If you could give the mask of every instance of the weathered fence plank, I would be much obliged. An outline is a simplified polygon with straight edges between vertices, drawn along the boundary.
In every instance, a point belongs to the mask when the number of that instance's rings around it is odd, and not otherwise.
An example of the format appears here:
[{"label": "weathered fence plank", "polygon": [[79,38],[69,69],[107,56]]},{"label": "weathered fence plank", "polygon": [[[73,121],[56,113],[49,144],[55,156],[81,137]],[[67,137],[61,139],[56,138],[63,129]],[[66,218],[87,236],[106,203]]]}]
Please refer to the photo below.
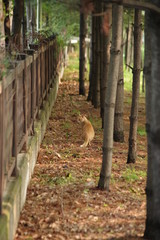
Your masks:
[{"label": "weathered fence plank", "polygon": [[3,90],[4,92],[3,87],[3,83],[1,80],[0,89],[0,214],[2,214],[2,205],[3,191],[4,175],[4,159],[3,154],[4,156],[4,150],[3,145],[4,147],[3,140],[4,142],[3,126]]}]

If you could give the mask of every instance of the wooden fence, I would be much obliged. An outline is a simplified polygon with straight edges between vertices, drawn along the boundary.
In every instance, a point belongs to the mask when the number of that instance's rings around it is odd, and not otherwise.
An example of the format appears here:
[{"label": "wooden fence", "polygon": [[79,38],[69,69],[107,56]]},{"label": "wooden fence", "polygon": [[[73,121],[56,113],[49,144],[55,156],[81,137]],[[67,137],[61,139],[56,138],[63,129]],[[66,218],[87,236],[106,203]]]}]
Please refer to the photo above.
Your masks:
[{"label": "wooden fence", "polygon": [[30,50],[26,50],[25,54],[18,55],[17,60],[13,63],[15,67],[9,70],[8,74],[0,82],[0,215],[2,212],[2,202],[3,196],[7,183],[11,176],[17,176],[17,156],[22,150],[27,151],[28,136],[34,134],[34,123],[36,118],[38,118],[39,109],[43,106],[43,101],[47,98],[49,91],[57,77],[58,72],[63,62],[63,52],[57,44],[56,38],[52,39],[48,39],[40,45],[31,45]]}]

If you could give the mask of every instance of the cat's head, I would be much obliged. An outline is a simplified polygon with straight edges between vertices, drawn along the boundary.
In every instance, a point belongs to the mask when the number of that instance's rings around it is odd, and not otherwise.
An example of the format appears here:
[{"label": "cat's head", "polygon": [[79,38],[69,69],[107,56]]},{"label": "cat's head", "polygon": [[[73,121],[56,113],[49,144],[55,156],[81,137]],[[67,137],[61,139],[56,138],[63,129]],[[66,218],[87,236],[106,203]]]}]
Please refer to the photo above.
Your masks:
[{"label": "cat's head", "polygon": [[78,117],[78,122],[82,122],[86,121],[86,116],[85,115],[81,115],[81,113]]}]

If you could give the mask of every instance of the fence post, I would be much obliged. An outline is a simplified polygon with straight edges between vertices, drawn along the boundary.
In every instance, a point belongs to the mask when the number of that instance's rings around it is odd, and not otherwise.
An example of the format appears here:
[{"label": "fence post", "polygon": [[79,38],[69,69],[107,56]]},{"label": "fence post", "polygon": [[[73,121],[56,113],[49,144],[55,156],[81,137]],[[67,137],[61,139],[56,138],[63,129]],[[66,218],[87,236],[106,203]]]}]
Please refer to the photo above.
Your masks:
[{"label": "fence post", "polygon": [[15,67],[15,76],[14,87],[15,93],[13,99],[13,145],[12,154],[15,160],[15,166],[12,174],[13,176],[17,176],[17,149],[18,145],[17,138],[18,137],[17,134],[17,96],[18,98],[17,91],[17,70]]},{"label": "fence post", "polygon": [[3,106],[4,108],[3,100],[4,102],[3,95],[4,95],[3,92],[4,92],[3,85],[3,79],[0,83],[0,214],[2,214],[2,204],[3,192],[4,176],[4,134],[3,130],[4,124],[3,124],[4,119],[3,112],[4,114]]},{"label": "fence post", "polygon": [[27,111],[28,107],[27,109],[27,69],[26,58],[24,61],[24,67],[23,82],[23,100],[24,116],[24,129],[25,139],[25,143],[24,147],[26,151],[28,147],[28,136],[27,121],[27,115],[28,117]]},{"label": "fence post", "polygon": [[34,134],[34,112],[36,103],[35,90],[35,80],[36,82],[35,75],[35,64],[36,66],[35,60],[36,62],[35,57],[35,50],[33,49],[29,49],[31,50],[27,50],[25,51],[27,54],[32,56],[31,72],[31,111],[32,127],[32,134]]}]

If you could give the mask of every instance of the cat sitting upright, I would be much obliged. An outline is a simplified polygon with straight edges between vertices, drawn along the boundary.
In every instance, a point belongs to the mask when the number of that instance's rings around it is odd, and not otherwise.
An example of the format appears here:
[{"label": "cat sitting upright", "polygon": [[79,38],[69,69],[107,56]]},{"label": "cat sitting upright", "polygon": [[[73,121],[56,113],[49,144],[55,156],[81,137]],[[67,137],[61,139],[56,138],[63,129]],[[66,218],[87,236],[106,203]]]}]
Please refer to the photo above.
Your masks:
[{"label": "cat sitting upright", "polygon": [[95,135],[94,129],[91,123],[84,115],[80,115],[78,118],[78,121],[82,123],[82,134],[84,141],[85,142],[81,145],[79,146],[82,147],[87,147],[85,146],[90,145],[90,143],[93,139]]}]

